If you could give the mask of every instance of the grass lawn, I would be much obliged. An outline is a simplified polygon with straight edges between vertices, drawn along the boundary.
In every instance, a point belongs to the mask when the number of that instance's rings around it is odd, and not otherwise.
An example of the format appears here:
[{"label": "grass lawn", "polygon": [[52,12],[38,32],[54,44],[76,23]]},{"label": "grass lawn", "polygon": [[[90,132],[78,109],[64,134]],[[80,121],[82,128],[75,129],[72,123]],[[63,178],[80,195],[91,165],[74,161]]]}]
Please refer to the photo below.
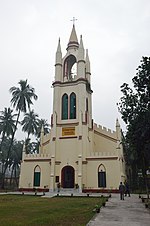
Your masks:
[{"label": "grass lawn", "polygon": [[15,195],[0,195],[0,226],[85,226],[88,222],[94,215],[95,213],[92,212],[96,204],[101,204],[103,198],[91,197],[64,197],[44,198],[37,196]]}]

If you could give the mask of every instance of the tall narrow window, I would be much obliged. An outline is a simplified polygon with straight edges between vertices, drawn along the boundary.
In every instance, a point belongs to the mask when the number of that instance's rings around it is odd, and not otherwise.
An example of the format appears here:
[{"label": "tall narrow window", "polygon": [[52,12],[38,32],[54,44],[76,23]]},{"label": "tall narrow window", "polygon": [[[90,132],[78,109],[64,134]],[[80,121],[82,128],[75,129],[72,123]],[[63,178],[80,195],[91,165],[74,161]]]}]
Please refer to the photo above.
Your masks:
[{"label": "tall narrow window", "polygon": [[66,94],[65,93],[62,97],[62,119],[65,119],[63,120],[68,119],[68,95]]},{"label": "tall narrow window", "polygon": [[71,93],[70,98],[70,119],[75,119],[76,117],[76,97],[75,93]]},{"label": "tall narrow window", "polygon": [[88,98],[86,98],[86,112],[88,112]]},{"label": "tall narrow window", "polygon": [[41,177],[40,167],[38,166],[36,166],[34,170],[34,182],[33,186],[36,187],[40,186],[40,175]]},{"label": "tall narrow window", "polygon": [[102,164],[99,166],[98,173],[98,187],[102,187],[105,188],[106,186],[106,172],[105,168]]}]

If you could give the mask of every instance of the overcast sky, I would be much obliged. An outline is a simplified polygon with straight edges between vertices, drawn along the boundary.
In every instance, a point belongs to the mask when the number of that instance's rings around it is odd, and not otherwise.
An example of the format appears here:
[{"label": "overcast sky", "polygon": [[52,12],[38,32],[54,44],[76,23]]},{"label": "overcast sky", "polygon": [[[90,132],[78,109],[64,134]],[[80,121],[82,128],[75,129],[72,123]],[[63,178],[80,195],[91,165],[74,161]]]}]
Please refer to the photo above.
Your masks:
[{"label": "overcast sky", "polygon": [[[4,110],[4,107],[10,107],[10,101],[11,97],[8,89],[13,86],[18,86],[18,81],[28,79],[28,83],[34,88],[38,98],[33,107],[36,113],[38,113],[40,118],[47,119],[50,123],[50,116],[52,112],[53,90],[51,86],[54,76],[55,53],[57,48],[58,40],[60,36],[63,57],[66,53],[66,49],[72,28],[72,23],[70,20],[74,17],[78,18],[75,24],[78,40],[82,33],[84,46],[89,52],[89,56],[91,63],[91,73],[93,96],[93,118],[95,122],[113,130],[115,129],[116,118],[122,118],[118,112],[116,104],[121,96],[120,87],[124,82],[131,84],[131,80],[136,73],[136,69],[140,63],[142,56],[150,56],[150,0],[77,0],[73,1],[69,0],[0,0],[0,110]],[[120,119],[120,123],[124,129],[123,123]]]}]

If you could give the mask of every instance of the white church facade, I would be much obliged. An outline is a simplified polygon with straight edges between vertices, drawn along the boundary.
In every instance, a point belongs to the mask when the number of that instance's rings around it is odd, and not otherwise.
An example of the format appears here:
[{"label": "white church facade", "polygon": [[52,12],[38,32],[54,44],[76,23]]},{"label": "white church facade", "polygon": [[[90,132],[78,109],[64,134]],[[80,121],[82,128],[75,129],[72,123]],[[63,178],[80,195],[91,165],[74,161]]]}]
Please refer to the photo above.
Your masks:
[{"label": "white church facade", "polygon": [[91,78],[90,62],[87,49],[85,52],[81,35],[79,44],[74,25],[73,26],[67,48],[66,55],[62,56],[60,41],[59,39],[56,53],[55,70],[55,79],[52,85],[53,87],[53,110],[51,120],[51,130],[49,134],[44,135],[44,131],[41,131],[40,150],[38,154],[27,154],[23,151],[19,184],[19,189],[24,190],[31,191],[35,188],[42,191],[53,191],[57,189],[57,185],[59,182],[62,188],[70,188],[79,187],[79,192],[93,190],[91,191],[114,190],[118,189],[120,181],[124,181],[126,179],[125,170],[125,165],[123,149],[121,142],[122,137],[121,130],[118,120],[116,120],[116,131],[112,131],[96,124],[92,118],[92,99]]}]

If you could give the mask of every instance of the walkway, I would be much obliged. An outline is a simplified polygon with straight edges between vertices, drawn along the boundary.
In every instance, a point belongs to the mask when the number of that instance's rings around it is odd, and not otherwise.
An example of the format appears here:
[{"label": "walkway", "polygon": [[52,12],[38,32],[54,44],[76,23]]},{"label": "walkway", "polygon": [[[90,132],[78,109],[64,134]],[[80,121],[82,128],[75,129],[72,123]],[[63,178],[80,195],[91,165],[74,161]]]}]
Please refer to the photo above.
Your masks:
[{"label": "walkway", "polygon": [[125,200],[120,200],[119,198],[119,194],[112,194],[112,196],[106,204],[106,207],[101,208],[101,209],[100,213],[96,214],[96,216],[86,225],[89,226],[149,226],[150,224],[150,210],[145,208],[144,204],[142,203],[141,199],[138,198],[138,195],[131,195],[131,197],[125,197]]}]

